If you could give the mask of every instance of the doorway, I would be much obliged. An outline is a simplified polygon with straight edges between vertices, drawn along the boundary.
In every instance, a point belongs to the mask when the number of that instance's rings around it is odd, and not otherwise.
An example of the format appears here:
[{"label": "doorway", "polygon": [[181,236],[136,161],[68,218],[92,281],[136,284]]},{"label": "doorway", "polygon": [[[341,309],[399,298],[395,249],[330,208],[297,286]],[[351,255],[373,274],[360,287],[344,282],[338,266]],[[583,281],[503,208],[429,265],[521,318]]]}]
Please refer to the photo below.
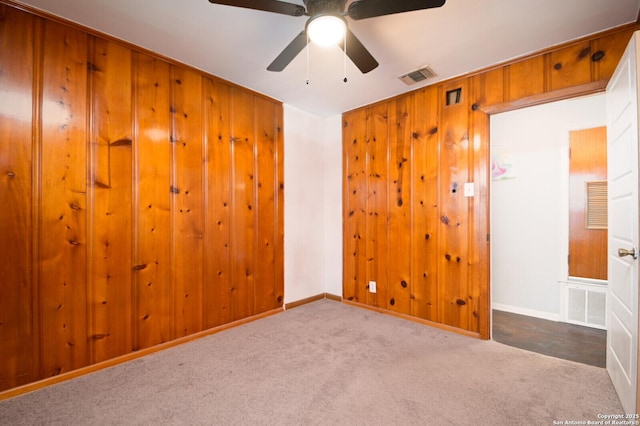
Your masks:
[{"label": "doorway", "polygon": [[[585,280],[578,282],[569,279],[569,161],[570,131],[606,126],[605,94],[596,94],[492,115],[490,129],[492,168],[491,195],[491,289],[492,310],[548,322],[564,324],[571,315],[569,289],[583,286],[606,295],[606,283]],[[492,334],[495,338],[500,316],[496,315],[492,322]],[[606,340],[603,320],[601,330],[595,330]],[[584,350],[598,346],[584,343]]]}]

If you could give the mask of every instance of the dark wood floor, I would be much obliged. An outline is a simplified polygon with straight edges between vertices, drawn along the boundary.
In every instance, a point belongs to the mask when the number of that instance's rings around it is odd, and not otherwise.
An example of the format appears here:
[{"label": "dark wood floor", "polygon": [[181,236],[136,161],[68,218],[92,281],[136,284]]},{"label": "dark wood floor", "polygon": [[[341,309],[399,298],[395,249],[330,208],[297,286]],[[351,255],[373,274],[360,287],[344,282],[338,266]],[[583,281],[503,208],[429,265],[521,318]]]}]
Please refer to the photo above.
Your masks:
[{"label": "dark wood floor", "polygon": [[493,340],[512,346],[538,353],[600,367],[606,367],[606,331],[577,325],[540,319],[501,311],[493,310]]}]

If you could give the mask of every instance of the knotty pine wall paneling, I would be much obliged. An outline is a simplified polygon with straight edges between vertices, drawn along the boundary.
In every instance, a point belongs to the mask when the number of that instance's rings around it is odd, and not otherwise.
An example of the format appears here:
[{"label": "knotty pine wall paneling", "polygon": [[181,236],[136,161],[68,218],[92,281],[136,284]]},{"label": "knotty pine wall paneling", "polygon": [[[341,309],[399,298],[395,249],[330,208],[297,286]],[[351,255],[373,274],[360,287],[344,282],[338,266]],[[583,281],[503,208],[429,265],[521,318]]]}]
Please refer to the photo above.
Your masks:
[{"label": "knotty pine wall paneling", "polygon": [[367,127],[368,109],[362,109],[355,112],[350,120],[345,120],[343,128],[344,152],[344,160],[346,177],[344,195],[345,200],[343,204],[347,208],[344,220],[344,256],[345,260],[343,273],[344,281],[343,297],[355,301],[362,302],[366,301],[367,270],[366,244],[367,230],[367,184],[369,180],[367,176]]},{"label": "knotty pine wall paneling", "polygon": [[232,180],[231,214],[234,231],[232,237],[232,262],[231,317],[234,321],[254,314],[254,304],[252,299],[255,281],[255,242],[256,228],[254,212],[255,205],[254,200],[254,159],[255,135],[253,131],[254,121],[254,100],[252,95],[231,88],[231,118]]},{"label": "knotty pine wall paneling", "polygon": [[87,64],[88,38],[86,34],[76,29],[50,21],[45,21],[43,33],[41,90],[42,94],[42,106],[40,148],[41,155],[40,168],[39,232],[37,236],[39,249],[39,271],[40,349],[40,376],[50,376],[82,367],[88,364],[87,343],[87,290],[86,286],[87,270],[87,109]]},{"label": "knotty pine wall paneling", "polygon": [[278,222],[278,209],[283,207],[279,203],[278,188],[284,185],[282,178],[277,172],[278,159],[283,149],[281,132],[282,124],[280,119],[283,115],[282,107],[262,98],[255,98],[255,115],[254,177],[255,203],[254,214],[256,225],[256,245],[255,249],[256,263],[254,289],[254,314],[262,313],[276,308],[283,299],[283,295],[275,284],[278,280],[279,270],[272,266],[280,263],[283,258],[283,246],[279,237],[278,228],[273,224]]},{"label": "knotty pine wall paneling", "polygon": [[34,261],[34,256],[37,251],[37,242],[34,238],[34,231],[37,227],[37,187],[32,184],[38,177],[39,150],[33,134],[34,102],[38,97],[39,88],[34,87],[34,78],[39,60],[34,54],[40,39],[38,27],[31,17],[14,9],[1,7],[0,12],[0,57],[2,61],[0,76],[0,176],[0,237],[0,329],[0,389],[15,387],[36,380],[39,353],[37,340],[38,311],[37,307],[38,289],[34,281],[37,277],[37,265]]},{"label": "knotty pine wall paneling", "polygon": [[89,211],[89,229],[93,230],[89,236],[89,275],[87,285],[87,304],[89,309],[88,330],[90,363],[100,362],[130,352],[133,340],[132,305],[132,244],[133,240],[132,203],[133,162],[132,121],[132,51],[116,43],[91,37],[89,51],[89,81],[88,98],[90,103],[89,168],[89,193],[92,200]]},{"label": "knotty pine wall paneling", "polygon": [[132,268],[134,272],[134,310],[135,330],[134,351],[171,340],[172,323],[172,278],[171,260],[172,252],[172,193],[176,190],[171,179],[171,161],[172,147],[170,141],[171,130],[170,67],[165,61],[143,53],[135,53],[134,58],[134,110],[136,127],[134,137],[135,146],[134,195],[134,263]]},{"label": "knotty pine wall paneling", "polygon": [[[466,277],[468,270],[468,197],[464,197],[463,188],[465,183],[469,181],[469,100],[468,83],[465,79],[451,82],[443,85],[444,98],[441,102],[440,146],[439,201],[440,207],[438,271],[439,322],[462,329],[468,329],[469,288]],[[459,103],[446,104],[447,93],[451,90],[461,90]]]},{"label": "knotty pine wall paneling", "polygon": [[413,96],[409,95],[395,99],[389,102],[389,169],[388,190],[389,198],[387,219],[388,223],[389,264],[387,277],[388,281],[388,309],[395,312],[408,313],[411,308],[411,251],[412,237],[411,233],[403,231],[412,227],[412,191],[411,172],[413,164],[412,153],[411,109]]},{"label": "knotty pine wall paneling", "polygon": [[545,82],[545,57],[542,55],[518,61],[510,64],[505,67],[505,77],[504,89],[506,100],[512,101],[544,93],[546,85]]},{"label": "knotty pine wall paneling", "polygon": [[470,182],[474,182],[474,197],[468,198],[470,218],[468,222],[469,230],[468,234],[469,242],[468,263],[469,267],[468,276],[469,298],[469,330],[476,330],[482,335],[484,331],[489,329],[489,316],[483,314],[490,304],[489,281],[489,256],[490,252],[489,207],[490,170],[489,149],[489,115],[481,109],[479,105],[496,104],[504,102],[505,98],[504,83],[505,71],[501,67],[493,70],[471,77],[469,83],[471,109],[469,119],[470,144],[469,175]]},{"label": "knotty pine wall paneling", "polygon": [[205,207],[208,213],[205,217],[205,275],[203,293],[203,317],[205,329],[232,322],[230,306],[232,293],[228,290],[232,287],[231,238],[232,233],[231,212],[231,169],[230,118],[230,86],[213,79],[204,79],[206,152],[205,175],[206,194]]},{"label": "knotty pine wall paneling", "polygon": [[413,201],[411,205],[413,218],[412,235],[413,245],[411,255],[412,278],[411,299],[411,315],[431,321],[438,321],[437,245],[440,219],[438,215],[439,199],[438,177],[440,173],[438,160],[440,150],[438,134],[439,119],[438,102],[441,93],[438,87],[432,86],[415,92],[413,96],[412,136],[413,160],[412,174]]},{"label": "knotty pine wall paneling", "polygon": [[365,299],[367,304],[386,309],[389,305],[389,283],[386,269],[389,253],[388,239],[389,235],[388,229],[389,195],[388,179],[389,173],[388,114],[389,104],[385,102],[373,106],[368,109],[367,126],[367,174],[368,178],[367,185],[366,240],[367,266],[365,290],[370,280],[376,281],[376,293],[365,291]]},{"label": "knotty pine wall paneling", "polygon": [[552,52],[548,55],[549,80],[548,81],[550,91],[558,90],[569,87],[589,83],[591,80],[591,46],[589,40],[584,42],[556,50]]},{"label": "knotty pine wall paneling", "polygon": [[172,185],[171,189],[173,241],[172,245],[173,312],[172,317],[175,318],[173,338],[186,336],[202,330],[202,294],[204,246],[203,171],[204,150],[206,146],[203,142],[203,78],[198,72],[173,65],[171,71],[172,98],[170,111],[172,128],[170,140],[172,158],[171,165]]},{"label": "knotty pine wall paneling", "polygon": [[592,79],[596,81],[599,80],[607,80],[612,76],[619,61],[622,56],[631,37],[636,28],[634,27],[629,27],[591,40],[591,51]]},{"label": "knotty pine wall paneling", "polygon": [[[603,90],[637,25],[628,25],[558,46],[512,61],[343,113],[344,186],[344,264],[343,297],[348,300],[438,323],[485,339],[490,337],[489,252],[489,114]],[[447,91],[461,89],[461,103],[446,105]],[[474,197],[464,197],[465,182],[474,182]],[[377,294],[370,293],[368,286],[370,280],[378,281]],[[379,189],[385,180],[386,195]]]},{"label": "knotty pine wall paneling", "polygon": [[20,9],[0,0],[0,199],[5,207],[0,213],[0,341],[0,391],[88,366],[283,306],[283,144],[281,103],[145,51],[54,18]]}]

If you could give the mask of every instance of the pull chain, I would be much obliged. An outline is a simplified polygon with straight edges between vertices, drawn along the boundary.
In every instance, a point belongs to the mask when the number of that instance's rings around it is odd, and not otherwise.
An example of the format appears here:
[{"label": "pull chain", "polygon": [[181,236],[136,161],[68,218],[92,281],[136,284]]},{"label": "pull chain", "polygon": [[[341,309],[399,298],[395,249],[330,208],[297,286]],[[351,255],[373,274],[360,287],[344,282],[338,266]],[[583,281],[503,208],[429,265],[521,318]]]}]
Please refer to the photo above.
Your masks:
[{"label": "pull chain", "polygon": [[347,35],[345,32],[344,41],[344,46],[343,65],[343,76],[344,74],[343,82],[346,83],[347,81]]},{"label": "pull chain", "polygon": [[309,58],[310,54],[309,52],[311,48],[308,32],[306,35],[307,39],[306,56],[306,84],[309,85]]}]

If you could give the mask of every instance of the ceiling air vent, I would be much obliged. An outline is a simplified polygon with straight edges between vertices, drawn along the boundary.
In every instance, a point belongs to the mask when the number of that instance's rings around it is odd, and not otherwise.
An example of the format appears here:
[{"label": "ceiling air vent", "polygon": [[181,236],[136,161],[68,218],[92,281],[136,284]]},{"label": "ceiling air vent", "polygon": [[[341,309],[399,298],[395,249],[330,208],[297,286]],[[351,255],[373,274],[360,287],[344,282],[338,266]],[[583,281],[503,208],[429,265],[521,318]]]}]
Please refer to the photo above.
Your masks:
[{"label": "ceiling air vent", "polygon": [[421,68],[414,71],[408,73],[399,77],[400,80],[409,85],[410,85],[432,78],[436,77],[438,75],[428,66],[426,66]]}]

